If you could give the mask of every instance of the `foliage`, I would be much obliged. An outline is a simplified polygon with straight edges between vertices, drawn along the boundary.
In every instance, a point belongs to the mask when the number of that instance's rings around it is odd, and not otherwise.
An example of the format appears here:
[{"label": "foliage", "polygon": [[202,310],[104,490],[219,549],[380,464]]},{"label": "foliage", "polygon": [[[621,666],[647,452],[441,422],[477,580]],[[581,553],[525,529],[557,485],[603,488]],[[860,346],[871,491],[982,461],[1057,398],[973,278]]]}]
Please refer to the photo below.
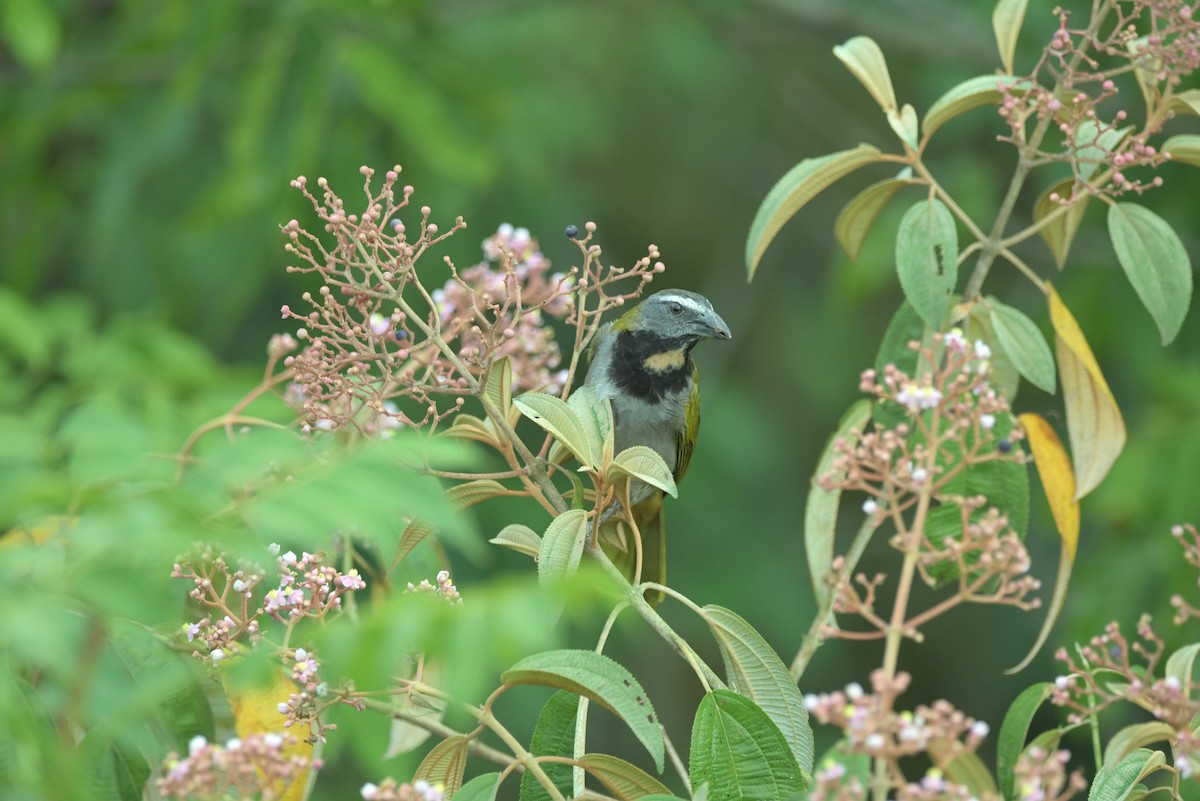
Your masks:
[{"label": "foliage", "polygon": [[[344,769],[366,799],[486,799],[519,787],[520,798],[743,798],[1064,799],[1087,786],[1059,742],[1075,727],[1093,731],[1090,798],[1120,800],[1163,790],[1179,797],[1198,757],[1195,644],[1170,651],[1146,620],[1131,643],[1114,623],[1090,643],[1059,652],[1065,675],[1020,694],[1000,729],[994,776],[978,753],[991,729],[944,699],[900,708],[913,676],[899,668],[902,645],[922,642],[932,621],[969,603],[1036,609],[1027,545],[1032,477],[1039,477],[1061,539],[1062,559],[1036,654],[1064,604],[1080,536],[1080,501],[1103,482],[1126,441],[1125,416],[1083,329],[1054,287],[1016,247],[1040,235],[1057,270],[1066,267],[1088,203],[1105,205],[1113,255],[1165,344],[1177,337],[1191,302],[1191,265],[1182,239],[1148,206],[1166,161],[1197,162],[1192,134],[1160,140],[1170,116],[1200,110],[1184,80],[1200,65],[1194,9],[1175,0],[1099,0],[1083,28],[1059,11],[1059,29],[1027,74],[1013,73],[1025,2],[1000,0],[992,20],[1004,72],[954,86],[924,114],[898,101],[881,47],[859,35],[833,51],[882,109],[898,152],[866,144],[800,162],[768,193],[751,228],[745,255],[752,276],[790,219],[841,179],[877,164],[899,169],[850,200],[832,228],[852,259],[901,192],[922,192],[899,220],[893,256],[903,302],[859,388],[869,397],[848,410],[816,469],[804,529],[817,609],[789,664],[744,615],[641,578],[640,534],[628,504],[633,481],[688,499],[657,452],[643,445],[615,451],[613,410],[580,387],[584,356],[602,321],[636,300],[665,269],[655,244],[626,266],[605,264],[593,223],[566,229],[580,263],[558,273],[527,230],[504,225],[485,240],[483,260],[462,269],[444,252],[466,221],[445,223],[391,170],[363,169],[363,201],[348,205],[326,179],[293,181],[315,220],[282,225],[292,271],[320,285],[280,311],[294,331],[271,339],[260,383],[222,376],[201,351],[157,326],[93,325],[68,298],[35,307],[12,292],[1,295],[18,370],[6,391],[35,411],[4,420],[11,443],[0,506],[18,524],[0,540],[0,638],[10,670],[0,683],[0,783],[20,794],[61,797],[306,798],[345,792],[328,784]],[[992,224],[984,226],[934,173],[932,137],[960,115],[997,105],[1018,164]],[[694,673],[697,700],[687,745],[654,705],[652,680],[603,652],[628,634],[616,624],[630,611]],[[840,691],[801,693],[815,651],[834,639],[883,642],[879,668]],[[483,581],[460,571],[484,550],[464,509],[487,503],[528,509],[489,538],[527,569]],[[1053,349],[1032,315],[983,291],[996,263],[1008,263],[1044,296]],[[54,25],[26,2],[27,27],[6,29],[23,64],[44,69],[57,45]],[[632,580],[611,564],[593,533],[610,515],[622,516],[637,550]],[[1012,412],[1021,379],[1046,392],[1062,391],[1066,445],[1047,414]],[[382,109],[392,101],[367,75],[394,74],[388,54],[368,48],[343,55]],[[873,541],[898,552],[895,583],[856,570]],[[1155,718],[1120,729],[1102,749],[1099,715],[1129,703]],[[1026,225],[1015,214],[1017,196],[1038,170],[1053,174]],[[636,750],[605,753],[593,734],[606,716]],[[1045,700],[1068,710],[1066,722],[1025,741]],[[446,171],[485,169],[450,138],[439,151]],[[1200,567],[1200,540],[1191,526],[1176,527],[1188,563]],[[819,761],[810,716],[841,738]],[[836,526],[862,509],[858,532],[844,550]],[[553,689],[529,733],[510,707],[534,708]],[[604,624],[581,649],[568,624]],[[1114,102],[1135,87],[1143,102],[1137,115]],[[1177,623],[1198,614],[1177,595]],[[661,595],[682,623],[646,600]]]}]

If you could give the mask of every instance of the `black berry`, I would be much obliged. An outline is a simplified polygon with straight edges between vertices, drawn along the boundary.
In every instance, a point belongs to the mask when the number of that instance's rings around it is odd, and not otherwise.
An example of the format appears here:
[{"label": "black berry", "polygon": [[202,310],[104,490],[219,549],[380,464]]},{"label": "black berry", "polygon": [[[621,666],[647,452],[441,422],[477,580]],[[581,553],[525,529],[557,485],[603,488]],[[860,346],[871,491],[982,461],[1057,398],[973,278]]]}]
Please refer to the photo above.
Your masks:
[{"label": "black berry", "polygon": [[579,230],[577,226],[572,224],[567,226],[565,230],[566,236],[570,239],[576,239],[579,233]]}]

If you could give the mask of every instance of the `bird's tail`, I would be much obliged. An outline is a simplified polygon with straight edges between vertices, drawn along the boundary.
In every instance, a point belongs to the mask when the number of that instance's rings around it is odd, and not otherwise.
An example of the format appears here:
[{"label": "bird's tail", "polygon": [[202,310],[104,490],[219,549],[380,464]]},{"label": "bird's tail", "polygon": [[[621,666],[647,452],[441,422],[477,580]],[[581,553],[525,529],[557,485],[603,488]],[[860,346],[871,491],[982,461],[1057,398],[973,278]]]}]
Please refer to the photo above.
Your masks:
[{"label": "bird's tail", "polygon": [[[616,514],[610,516],[601,523],[599,540],[606,554],[631,582],[646,581],[665,584],[666,576],[666,555],[665,524],[662,493],[654,493],[645,499],[633,505],[633,516],[641,535],[642,549],[642,568],[640,577],[633,575],[636,568],[636,546],[633,540],[633,532],[623,516]],[[662,600],[662,592],[650,591],[644,595],[653,606]]]}]

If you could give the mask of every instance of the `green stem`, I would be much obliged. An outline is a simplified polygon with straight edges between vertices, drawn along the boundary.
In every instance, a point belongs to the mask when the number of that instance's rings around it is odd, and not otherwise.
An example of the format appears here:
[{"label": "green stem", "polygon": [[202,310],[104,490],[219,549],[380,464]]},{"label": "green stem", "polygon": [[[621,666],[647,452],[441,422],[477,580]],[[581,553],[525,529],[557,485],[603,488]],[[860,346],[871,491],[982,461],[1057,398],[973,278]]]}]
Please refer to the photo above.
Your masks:
[{"label": "green stem", "polygon": [[[588,551],[606,573],[615,580],[624,592],[625,599],[634,610],[693,668],[705,689],[710,692],[712,688],[724,688],[725,684],[695,652],[687,642],[660,616],[643,596],[644,588],[651,585],[633,586],[599,548],[593,548]],[[662,585],[652,585],[656,590]]]},{"label": "green stem", "polygon": [[[798,682],[815,653],[825,640],[821,635],[822,629],[833,621],[833,607],[836,596],[832,591],[827,593],[790,667],[792,678]],[[877,526],[873,522],[873,517],[868,516],[857,533],[845,557],[845,566],[848,573],[852,573]]]}]

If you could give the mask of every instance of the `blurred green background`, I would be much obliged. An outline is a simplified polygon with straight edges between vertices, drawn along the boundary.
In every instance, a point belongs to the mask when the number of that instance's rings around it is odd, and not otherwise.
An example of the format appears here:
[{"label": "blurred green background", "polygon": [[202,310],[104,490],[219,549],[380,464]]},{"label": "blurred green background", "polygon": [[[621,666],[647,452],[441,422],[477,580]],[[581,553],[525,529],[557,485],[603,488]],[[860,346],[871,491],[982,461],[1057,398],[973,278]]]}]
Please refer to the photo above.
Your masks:
[{"label": "blurred green background", "polygon": [[[460,213],[472,226],[446,249],[459,265],[477,261],[480,241],[503,222],[530,228],[559,270],[578,253],[562,235],[565,225],[594,220],[609,261],[628,264],[656,242],[669,269],[661,282],[707,294],[735,333],[732,343],[703,344],[704,424],[696,459],[671,513],[670,582],[696,601],[732,607],[760,629],[788,660],[814,612],[801,538],[804,502],[819,450],[848,404],[900,297],[892,266],[892,238],[904,201],[887,211],[856,265],[837,249],[830,230],[839,206],[886,171],[865,171],[834,187],[787,226],[748,285],[742,255],[749,222],[766,191],[796,161],[866,141],[894,149],[894,138],[873,102],[830,51],[852,35],[867,34],[882,45],[899,98],[922,111],[950,85],[997,68],[988,2],[955,0],[527,1],[522,0],[153,2],[142,0],[5,0],[0,17],[0,352],[3,356],[0,503],[3,525],[79,505],[101,477],[148,453],[174,453],[190,429],[229,406],[258,380],[269,335],[285,329],[277,310],[312,285],[286,272],[279,225],[307,210],[288,182],[297,175],[326,176],[345,198],[355,195],[363,163],[382,169],[398,163],[443,227]],[[1174,642],[1163,585],[1184,592],[1192,583],[1166,530],[1195,514],[1200,474],[1200,325],[1190,319],[1172,347],[1159,348],[1153,324],[1123,279],[1094,206],[1062,276],[1038,241],[1021,250],[1040,273],[1051,276],[1089,337],[1129,422],[1130,444],[1104,485],[1088,500],[1074,586],[1052,645],[1090,636],[1112,617],[1131,627],[1139,610],[1152,611]],[[971,608],[931,625],[925,644],[905,646],[900,663],[919,676],[906,704],[945,697],[996,726],[1015,692],[1056,672],[1049,650],[1020,677],[1002,675],[1032,643],[1041,615]],[[936,172],[976,220],[991,221],[1014,163],[999,118],[984,108],[939,131],[929,158]],[[664,718],[682,740],[700,692],[687,667],[639,625],[620,627],[610,649],[645,683]],[[877,646],[831,644],[818,653],[802,689],[817,692],[864,679],[880,657]],[[1146,199],[1199,254],[1195,222],[1196,175],[1169,165],[1165,185]],[[1052,581],[1058,540],[1037,489],[1030,541],[1039,577]],[[1043,301],[1002,265],[985,288],[1048,326]],[[1051,2],[1032,0],[1017,64],[1028,66],[1056,25]],[[470,602],[472,583],[495,571],[527,570],[527,563],[491,552],[462,564],[458,585]],[[1025,386],[1015,406],[1047,415],[1062,429],[1059,400]],[[479,537],[491,536],[515,510],[478,508]],[[895,569],[882,549],[868,553],[866,572]],[[599,623],[584,621],[568,637],[586,647]],[[701,628],[668,604],[667,616],[701,640]],[[97,424],[123,444],[86,445]],[[1030,185],[1019,219],[1056,173]]]}]

